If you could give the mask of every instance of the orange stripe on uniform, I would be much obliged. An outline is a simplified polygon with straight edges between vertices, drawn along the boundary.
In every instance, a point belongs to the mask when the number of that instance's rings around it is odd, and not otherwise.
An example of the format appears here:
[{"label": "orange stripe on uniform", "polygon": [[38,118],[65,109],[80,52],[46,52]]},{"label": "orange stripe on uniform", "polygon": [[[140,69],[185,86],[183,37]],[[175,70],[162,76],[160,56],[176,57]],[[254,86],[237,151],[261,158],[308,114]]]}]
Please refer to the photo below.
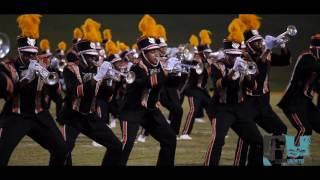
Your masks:
[{"label": "orange stripe on uniform", "polygon": [[187,118],[185,126],[183,130],[183,134],[187,134],[187,132],[191,123],[191,120],[194,113],[194,111],[195,107],[194,109],[193,97],[188,97],[190,108],[190,110],[187,116]]},{"label": "orange stripe on uniform", "polygon": [[211,141],[208,147],[208,149],[205,160],[205,166],[209,166],[210,164],[210,162],[212,150],[214,143],[216,135],[216,119],[215,117],[212,121],[212,134]]},{"label": "orange stripe on uniform", "polygon": [[83,88],[83,84],[81,84],[77,86],[77,96],[80,97],[84,96]]}]

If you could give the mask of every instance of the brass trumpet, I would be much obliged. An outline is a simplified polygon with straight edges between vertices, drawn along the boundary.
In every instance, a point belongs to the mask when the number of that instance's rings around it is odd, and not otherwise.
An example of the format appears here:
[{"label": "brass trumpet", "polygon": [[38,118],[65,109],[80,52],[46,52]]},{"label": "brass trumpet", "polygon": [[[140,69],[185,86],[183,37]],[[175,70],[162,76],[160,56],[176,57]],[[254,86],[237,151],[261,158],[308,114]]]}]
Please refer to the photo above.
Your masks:
[{"label": "brass trumpet", "polygon": [[45,81],[46,84],[50,85],[54,85],[58,83],[59,79],[59,77],[57,73],[55,72],[51,72],[49,71],[44,67],[37,62],[35,64],[36,70],[35,68],[36,72],[35,70],[36,75],[38,75],[41,79]]},{"label": "brass trumpet", "polygon": [[[286,28],[288,29],[283,33],[277,36],[278,39],[280,39],[285,43],[286,43],[291,39],[289,38],[295,36],[297,33],[298,32],[296,27],[294,25],[290,25]],[[288,37],[289,35],[290,37]]]},{"label": "brass trumpet", "polygon": [[185,73],[189,73],[190,71],[190,69],[195,69],[196,73],[198,74],[202,74],[202,73],[204,69],[204,65],[201,63],[200,63],[196,65],[192,65],[186,64],[179,62],[173,67],[173,68],[170,72],[176,73],[180,72]]},{"label": "brass trumpet", "polygon": [[108,72],[106,77],[117,81],[120,81],[120,77],[123,76],[125,79],[127,84],[130,84],[134,82],[136,77],[135,73],[133,71],[129,71],[125,73],[126,72],[121,72],[115,69],[110,69]]}]

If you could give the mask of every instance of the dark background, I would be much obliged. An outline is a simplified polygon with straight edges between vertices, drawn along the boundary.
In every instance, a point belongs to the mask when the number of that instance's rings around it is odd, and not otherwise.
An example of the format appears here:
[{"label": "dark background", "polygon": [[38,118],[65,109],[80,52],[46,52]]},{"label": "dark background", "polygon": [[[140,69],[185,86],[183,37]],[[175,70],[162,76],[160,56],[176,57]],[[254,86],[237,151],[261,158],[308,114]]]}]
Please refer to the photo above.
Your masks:
[{"label": "dark background", "polygon": [[[62,40],[66,41],[68,46],[72,44],[73,28],[81,26],[85,19],[89,17],[101,23],[102,26],[101,31],[106,28],[111,28],[114,41],[119,40],[124,42],[131,46],[140,34],[137,26],[143,14],[131,14],[121,15],[117,14],[109,15],[97,15],[91,14],[85,15],[77,14],[55,15],[52,14],[48,15],[44,14],[41,19],[40,32],[41,38],[48,38],[51,46],[51,50],[56,49],[58,42]],[[209,29],[213,34],[212,38],[213,42],[212,47],[215,50],[221,47],[223,38],[227,35],[227,27],[231,20],[239,14],[199,15],[192,14],[152,14],[158,23],[162,24],[166,27],[169,46],[175,46],[181,43],[187,42],[191,34],[197,34],[203,28]],[[291,39],[288,45],[293,55],[294,62],[298,54],[309,46],[309,40],[311,35],[320,32],[320,15],[282,15],[258,14],[263,18],[260,32],[263,36],[268,34],[276,36],[285,31],[287,26],[291,24],[295,25],[298,30],[297,36]],[[1,21],[0,31],[8,34],[11,41],[11,50],[10,55],[16,54],[16,45],[15,38],[19,33],[19,29],[16,21],[17,15],[0,15],[0,23]],[[272,89],[282,91],[285,87],[288,81],[293,64],[289,67],[281,68],[273,68],[270,77]]]}]

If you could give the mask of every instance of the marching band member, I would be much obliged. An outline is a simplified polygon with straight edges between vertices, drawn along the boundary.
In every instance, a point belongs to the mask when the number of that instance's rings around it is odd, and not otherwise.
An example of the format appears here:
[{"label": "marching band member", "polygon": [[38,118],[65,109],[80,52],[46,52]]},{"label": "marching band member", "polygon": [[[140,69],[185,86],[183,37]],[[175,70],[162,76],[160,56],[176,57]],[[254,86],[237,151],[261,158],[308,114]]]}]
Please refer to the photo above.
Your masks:
[{"label": "marching band member", "polygon": [[72,165],[71,157],[71,153],[75,145],[75,142],[79,134],[82,133],[102,145],[107,148],[107,150],[102,162],[102,166],[109,165],[119,165],[121,154],[121,142],[102,120],[99,116],[99,108],[96,102],[97,97],[100,87],[103,87],[103,80],[108,72],[112,68],[109,62],[104,62],[98,69],[99,54],[96,48],[96,43],[102,41],[101,34],[99,37],[99,32],[100,24],[89,18],[85,22],[82,28],[84,36],[76,45],[77,52],[71,49],[67,55],[68,64],[64,69],[63,74],[67,87],[66,98],[60,119],[66,124],[65,131],[66,142],[68,147],[68,165]]},{"label": "marching band member", "polygon": [[246,98],[245,91],[256,89],[256,82],[252,74],[249,73],[247,67],[247,62],[240,57],[242,53],[240,49],[240,45],[244,38],[243,33],[239,27],[239,22],[234,20],[229,26],[229,36],[224,41],[224,50],[225,56],[221,61],[216,62],[216,66],[211,66],[213,75],[215,80],[216,88],[213,99],[211,100],[209,112],[212,118],[212,134],[211,141],[209,145],[205,160],[205,166],[215,166],[219,165],[222,149],[225,142],[225,137],[227,134],[230,127],[243,139],[250,144],[250,147],[248,165],[263,166],[263,139],[254,121],[248,115],[252,107]]},{"label": "marching band member", "polygon": [[161,87],[164,85],[166,76],[163,69],[159,61],[159,45],[156,43],[154,30],[156,23],[154,19],[149,15],[145,15],[141,20],[139,24],[139,30],[144,34],[137,40],[137,44],[140,51],[140,56],[141,60],[138,65],[132,66],[131,70],[136,74],[136,78],[134,82],[127,86],[127,90],[124,99],[124,103],[120,117],[123,139],[122,138],[123,148],[122,164],[127,164],[130,153],[133,147],[136,136],[140,126],[147,130],[156,140],[160,142],[160,150],[158,158],[157,165],[167,165],[174,166],[176,143],[176,137],[174,132],[167,122],[161,111],[157,106],[157,102],[159,101],[159,95]]},{"label": "marching band member", "polygon": [[[256,77],[257,85],[257,89],[246,92],[248,96],[247,100],[252,104],[252,112],[248,115],[252,116],[255,122],[262,128],[273,135],[273,140],[278,148],[284,147],[284,139],[283,135],[287,133],[287,128],[286,126],[272,109],[270,102],[269,76],[270,66],[289,66],[291,59],[290,51],[285,47],[281,48],[281,54],[279,54],[272,52],[274,42],[265,40],[258,32],[261,23],[259,19],[256,15],[248,15],[244,14],[239,16],[239,18],[246,28],[244,33],[247,56],[251,62],[252,60],[257,64],[258,70]],[[234,165],[245,165],[247,157],[248,145],[239,137],[235,158]],[[281,165],[283,150],[275,150],[275,159],[270,162],[274,165]]]},{"label": "marching band member", "polygon": [[[208,72],[205,67],[201,73],[202,74],[198,74],[195,69],[192,69],[190,74],[188,83],[188,87],[185,91],[185,94],[188,98],[190,109],[182,133],[180,137],[181,140],[191,140],[192,138],[190,136],[193,126],[195,118],[197,112],[202,110],[202,107],[207,110],[210,99],[210,96],[207,91],[206,88],[208,76]],[[210,31],[206,30],[201,30],[199,34],[201,40],[200,44],[197,48],[197,51],[194,58],[193,65],[202,64],[203,67],[205,62],[206,62],[209,55],[212,51],[210,47],[211,41],[210,35]]]},{"label": "marching band member", "polygon": [[47,70],[40,65],[36,59],[36,54],[38,53],[37,40],[39,37],[39,27],[41,15],[33,14],[28,14],[26,15],[22,15],[17,18],[18,25],[21,30],[21,35],[17,37],[18,49],[18,58],[16,62],[14,62],[15,70],[12,68],[12,72],[16,71],[19,76],[18,80],[13,77],[15,90],[14,97],[7,101],[4,106],[2,115],[4,119],[6,119],[4,126],[1,130],[0,151],[0,165],[5,167],[8,163],[11,155],[17,145],[26,134],[30,137],[44,148],[49,151],[50,155],[49,165],[54,166],[63,166],[66,158],[67,152],[66,146],[63,137],[48,110],[43,108],[42,97],[42,89],[47,80],[42,74]]},{"label": "marching band member", "polygon": [[[297,60],[288,85],[286,90],[278,105],[282,110],[291,123],[298,132],[297,133],[294,144],[297,146],[300,144],[300,136],[311,136],[313,130],[320,134],[320,114],[318,109],[313,103],[313,96],[316,89],[319,85],[320,59],[320,34],[316,34],[311,37],[310,45],[308,50],[300,54]],[[303,159],[303,157],[298,157],[298,159]]]}]

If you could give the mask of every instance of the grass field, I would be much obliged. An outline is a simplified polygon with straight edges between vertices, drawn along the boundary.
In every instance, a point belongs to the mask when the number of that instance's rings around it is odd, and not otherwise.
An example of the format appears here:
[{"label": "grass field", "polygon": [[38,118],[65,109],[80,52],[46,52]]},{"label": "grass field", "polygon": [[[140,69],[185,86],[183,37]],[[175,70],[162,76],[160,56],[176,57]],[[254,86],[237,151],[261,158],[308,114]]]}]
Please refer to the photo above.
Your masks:
[{"label": "grass field", "polygon": [[[199,166],[203,165],[204,160],[211,133],[210,124],[207,118],[205,118],[206,122],[204,123],[195,123],[192,135],[193,139],[190,141],[177,141],[176,158],[176,166]],[[32,139],[25,137],[21,143],[17,147],[12,155],[9,165],[28,165],[32,166],[41,165],[47,165],[48,161],[48,152],[43,149],[37,144],[32,141]],[[74,165],[82,166],[80,165],[93,166],[100,165],[102,159],[105,151],[104,148],[93,147],[91,144],[91,140],[84,136],[79,136],[73,154],[73,159]],[[148,137],[146,143],[137,143],[135,145],[128,163],[128,165],[156,165],[157,156],[159,151],[159,145],[152,137]],[[223,150],[221,161],[221,165],[233,165],[233,159],[236,146],[237,137],[231,129],[229,132],[229,138],[226,139],[226,143]],[[320,137],[318,134],[314,133],[312,137],[311,150],[311,155],[305,159],[305,165],[320,165]],[[288,135],[295,135],[296,131],[288,121],[282,112],[275,105],[279,100],[281,93],[273,93],[271,97],[271,102],[276,112],[288,127]],[[188,110],[187,100],[183,105],[184,109],[182,126],[184,123]],[[120,139],[120,129],[117,121],[117,127],[113,130]],[[164,109],[163,111],[166,117],[168,112]],[[53,105],[51,111],[53,113],[54,107]],[[2,107],[2,102],[0,102],[0,107]]]}]

